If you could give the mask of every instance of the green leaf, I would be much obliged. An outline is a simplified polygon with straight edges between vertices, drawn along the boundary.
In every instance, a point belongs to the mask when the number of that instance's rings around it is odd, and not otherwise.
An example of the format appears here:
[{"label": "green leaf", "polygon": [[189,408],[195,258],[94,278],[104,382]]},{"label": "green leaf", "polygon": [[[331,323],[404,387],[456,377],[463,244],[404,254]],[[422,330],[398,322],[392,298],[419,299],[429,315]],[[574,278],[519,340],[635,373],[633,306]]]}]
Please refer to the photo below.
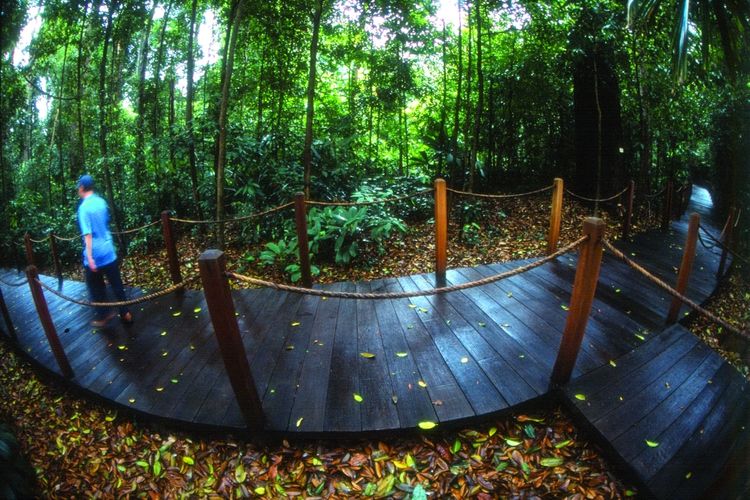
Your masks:
[{"label": "green leaf", "polygon": [[407,352],[397,352],[395,353],[397,357],[401,357],[401,358],[409,356]]},{"label": "green leaf", "polygon": [[158,459],[156,460],[155,460],[152,468],[154,476],[159,477],[161,473],[162,469],[161,463]]},{"label": "green leaf", "polygon": [[522,441],[520,441],[510,438],[505,438],[505,442],[510,446],[513,447],[518,446],[522,444]]},{"label": "green leaf", "polygon": [[173,313],[172,314],[173,317],[177,317],[181,315],[181,311],[177,311]]},{"label": "green leaf", "polygon": [[368,352],[362,352],[361,351],[360,356],[367,359],[372,359],[376,357],[375,354]]},{"label": "green leaf", "polygon": [[575,398],[581,401],[585,401],[586,400],[586,396],[583,394],[575,394]]},{"label": "green leaf", "polygon": [[301,324],[301,322],[297,321],[293,321],[292,323],[291,321],[291,326],[294,327],[300,326]]},{"label": "green leaf", "polygon": [[363,402],[363,398],[360,394],[354,393],[353,392],[353,397],[355,401],[359,403]]},{"label": "green leaf", "polygon": [[149,464],[147,462],[140,460],[135,462],[136,464],[137,465],[145,469],[147,469],[149,468]]},{"label": "green leaf", "polygon": [[200,307],[195,307],[193,311],[195,314],[196,312],[196,314],[201,312],[202,310],[202,308]]},{"label": "green leaf", "polygon": [[556,449],[560,449],[569,445],[572,443],[572,440],[565,440],[561,442],[556,444],[555,447]]},{"label": "green leaf", "polygon": [[559,457],[548,457],[550,458],[545,458],[541,459],[540,464],[545,467],[556,467],[562,465],[564,461],[563,458]]},{"label": "green leaf", "polygon": [[258,486],[253,490],[255,494],[256,494],[260,496],[264,495],[266,491],[265,487],[261,486]]},{"label": "green leaf", "polygon": [[421,429],[426,430],[430,430],[436,427],[437,423],[430,421],[422,421],[418,423],[418,427]]},{"label": "green leaf", "polygon": [[497,433],[497,428],[495,427],[491,427],[488,432],[488,436],[492,437],[493,436]]},{"label": "green leaf", "polygon": [[244,483],[247,477],[247,475],[246,471],[242,462],[240,462],[235,469],[234,473],[234,477],[237,483]]},{"label": "green leaf", "polygon": [[188,456],[184,456],[182,459],[183,462],[188,465],[194,465],[194,459]]},{"label": "green leaf", "polygon": [[654,448],[658,447],[660,443],[646,439],[645,442],[649,447]]},{"label": "green leaf", "polygon": [[299,428],[302,424],[304,417],[300,417],[296,422],[296,427]]},{"label": "green leaf", "polygon": [[561,309],[566,310],[564,311],[569,311],[569,306],[565,305],[566,304],[561,304]]},{"label": "green leaf", "polygon": [[406,465],[412,468],[416,468],[416,463],[414,459],[411,454],[407,454],[405,458]]},{"label": "green leaf", "polygon": [[616,362],[614,360],[610,360],[609,362],[610,366],[615,367],[617,366]]},{"label": "green leaf", "polygon": [[453,444],[451,448],[452,453],[456,453],[461,449],[462,445],[460,441],[461,440],[456,439]]}]

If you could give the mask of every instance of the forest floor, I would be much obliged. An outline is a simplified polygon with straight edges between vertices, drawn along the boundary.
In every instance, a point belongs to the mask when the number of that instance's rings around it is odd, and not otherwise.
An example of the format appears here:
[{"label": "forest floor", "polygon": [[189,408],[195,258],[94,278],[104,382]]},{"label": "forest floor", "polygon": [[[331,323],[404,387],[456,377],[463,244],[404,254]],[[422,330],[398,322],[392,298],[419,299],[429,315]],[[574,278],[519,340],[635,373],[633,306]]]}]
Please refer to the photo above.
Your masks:
[{"label": "forest floor", "polygon": [[[247,442],[230,438],[214,439],[171,433],[80,398],[56,383],[40,379],[30,365],[5,343],[0,341],[0,419],[10,423],[37,475],[39,491],[42,497],[201,496],[290,496],[339,498],[365,496],[405,498],[526,497],[618,498],[637,494],[620,481],[595,447],[578,433],[569,417],[558,408],[515,414],[466,430],[387,439],[340,442],[303,441]],[[477,242],[456,242],[458,226],[451,226],[452,244],[448,266],[454,267],[538,256],[545,248],[547,207],[539,203],[518,203],[502,217],[497,210],[488,211]],[[322,266],[319,282],[369,279],[430,271],[432,267],[432,224],[412,224],[407,235],[390,240],[384,255],[350,267]],[[750,285],[734,273],[709,303],[709,309],[738,324],[747,321]],[[168,280],[164,252],[129,256],[124,266],[128,284],[158,289]],[[748,370],[737,354],[726,348],[717,329],[701,319],[694,319],[689,326],[747,375]],[[561,243],[576,239],[586,208],[568,203]],[[202,247],[198,238],[182,237],[179,243],[184,265],[194,262]],[[257,261],[246,265],[241,271],[276,280],[287,281],[281,270],[257,265]],[[261,248],[232,248],[228,249],[230,268],[244,256]],[[611,235],[618,232],[618,218],[604,214]],[[636,231],[654,227],[655,217]],[[72,268],[65,273],[76,277]]]}]

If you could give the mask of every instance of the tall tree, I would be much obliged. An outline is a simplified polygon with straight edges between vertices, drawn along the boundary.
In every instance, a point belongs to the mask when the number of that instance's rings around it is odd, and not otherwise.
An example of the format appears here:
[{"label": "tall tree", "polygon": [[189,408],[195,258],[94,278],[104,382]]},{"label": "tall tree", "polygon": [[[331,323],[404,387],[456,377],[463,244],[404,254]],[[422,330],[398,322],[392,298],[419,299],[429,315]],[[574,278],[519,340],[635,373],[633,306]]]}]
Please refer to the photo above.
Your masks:
[{"label": "tall tree", "polygon": [[307,103],[305,129],[305,137],[302,158],[304,173],[304,191],[306,199],[310,197],[310,188],[312,165],[313,123],[314,117],[315,88],[316,78],[317,57],[319,38],[320,26],[323,9],[323,0],[315,0],[314,10],[312,16],[312,36],[310,46],[310,57],[307,90]]},{"label": "tall tree", "polygon": [[196,164],[196,158],[194,128],[193,110],[194,104],[194,73],[195,57],[194,50],[195,28],[197,8],[197,0],[192,0],[190,15],[188,38],[187,61],[187,88],[185,117],[186,123],[188,156],[189,172],[191,184],[193,203],[199,218],[203,220],[203,214],[198,186],[198,178]]},{"label": "tall tree", "polygon": [[[217,141],[216,176],[216,219],[220,221],[224,219],[224,195],[226,152],[227,126],[227,119],[231,80],[234,62],[234,57],[240,22],[243,16],[244,0],[238,0],[236,6],[232,11],[234,16],[230,15],[227,32],[228,42],[225,56],[226,60],[222,84],[221,99],[219,105],[219,133]],[[217,233],[218,243],[221,248],[224,244],[224,223],[219,223]]]},{"label": "tall tree", "polygon": [[149,52],[149,43],[154,14],[159,4],[155,0],[143,31],[143,37],[139,53],[138,87],[137,98],[137,111],[135,131],[136,138],[135,149],[135,170],[134,175],[136,188],[141,188],[144,176],[146,172],[145,145],[145,117],[146,101],[147,97],[146,92],[146,71]]}]

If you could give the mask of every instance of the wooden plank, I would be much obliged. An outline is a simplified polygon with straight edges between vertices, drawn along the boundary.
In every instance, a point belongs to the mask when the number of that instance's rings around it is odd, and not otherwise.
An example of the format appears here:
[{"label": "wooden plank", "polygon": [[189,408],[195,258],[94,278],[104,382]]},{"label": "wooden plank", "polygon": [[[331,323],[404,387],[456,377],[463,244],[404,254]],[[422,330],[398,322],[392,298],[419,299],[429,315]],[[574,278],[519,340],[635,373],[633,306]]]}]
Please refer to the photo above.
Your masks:
[{"label": "wooden plank", "polygon": [[[454,306],[464,320],[468,324],[505,359],[522,378],[539,394],[545,393],[549,385],[549,379],[554,353],[551,345],[537,336],[537,331],[530,328],[522,321],[515,321],[509,311],[500,307],[481,287],[444,295],[445,299]],[[459,274],[465,269],[448,271],[448,280],[451,285],[469,281],[469,277]]]},{"label": "wooden plank", "polygon": [[[293,400],[287,402],[290,406],[286,415],[278,418],[280,424],[293,431],[298,429],[296,423],[299,418],[304,418],[303,423],[300,427],[307,431],[322,431],[326,428],[325,413],[325,405],[331,372],[331,354],[333,349],[337,320],[342,302],[340,299],[324,299],[317,297],[305,297],[306,305],[303,309],[305,316],[298,315],[294,318],[301,323],[297,328],[308,328],[308,332],[294,333],[295,349],[281,354],[291,359],[291,355],[299,352],[306,352],[295,384],[299,384]],[[269,405],[283,403],[283,392],[277,388],[286,382],[272,380],[269,384],[265,397]],[[324,287],[334,290],[341,290],[340,283]],[[279,372],[278,377],[285,377],[284,372]]]},{"label": "wooden plank", "polygon": [[[464,346],[453,332],[452,327],[442,315],[440,309],[432,307],[431,303],[423,297],[414,297],[410,302],[416,306],[413,310],[419,311],[416,316],[430,336],[475,414],[485,414],[505,408],[509,406],[498,390],[479,365],[478,361],[491,354],[492,349],[487,345],[488,351],[477,353],[477,357]],[[422,289],[414,280],[407,277],[401,277],[399,282],[405,291],[418,291]],[[423,277],[422,282],[426,289],[433,288]]]},{"label": "wooden plank", "polygon": [[[392,302],[395,313],[401,324],[409,350],[409,354],[414,357],[415,362],[419,368],[421,378],[415,378],[411,381],[419,391],[426,390],[435,407],[435,412],[441,422],[465,418],[474,415],[474,411],[465,395],[461,390],[450,368],[442,356],[433,339],[421,321],[417,310],[409,307],[410,299],[393,299]],[[404,290],[397,279],[393,281],[393,288],[398,291]],[[427,383],[425,388],[418,385],[420,381]]]},{"label": "wooden plank", "polygon": [[[509,405],[514,405],[535,398],[538,394],[514,369],[503,357],[502,353],[498,353],[489,342],[487,342],[478,330],[480,326],[469,324],[461,315],[448,299],[447,295],[425,297],[425,307],[431,307],[437,310],[446,323],[450,322],[450,327],[457,338],[474,358],[501,395],[503,400]],[[410,278],[422,289],[428,289],[432,287],[427,275],[417,275]]]},{"label": "wooden plank", "polygon": [[[642,419],[647,417],[651,410],[676,391],[683,382],[690,377],[703,362],[708,358],[709,350],[703,343],[699,342],[682,358],[667,370],[657,376],[654,380],[616,408],[606,413],[593,422],[597,428],[608,440],[613,441]],[[619,395],[618,400],[621,396],[624,400],[625,395]]]},{"label": "wooden plank", "polygon": [[[713,380],[719,370],[724,363],[721,357],[714,353],[709,353],[703,361],[687,379],[667,397],[660,400],[655,407],[653,401],[647,401],[643,403],[649,406],[648,411],[640,411],[643,417],[611,442],[621,456],[629,461],[635,458],[643,449],[643,444],[647,438],[653,440],[654,436],[658,436],[674,422],[679,416],[693,401],[708,382]],[[670,384],[675,385],[670,377]]]},{"label": "wooden plank", "polygon": [[[634,371],[617,381],[607,380],[602,380],[599,387],[594,387],[593,393],[577,392],[586,395],[586,401],[576,401],[577,405],[586,416],[589,421],[595,421],[608,413],[617,409],[626,401],[630,400],[647,386],[658,380],[659,376],[675,364],[689,351],[694,347],[698,341],[694,336],[686,337],[671,345],[669,349],[658,354],[644,363],[638,371]],[[581,390],[576,386],[577,391]]]},{"label": "wooden plank", "polygon": [[[418,387],[417,380],[422,379],[414,357],[410,352],[409,346],[405,338],[405,332],[396,316],[393,303],[389,300],[378,300],[374,301],[377,320],[382,337],[385,356],[389,363],[393,389],[401,428],[406,429],[416,427],[419,422],[426,421],[437,422],[438,418],[427,391]],[[378,280],[371,283],[372,291],[377,292],[395,291],[400,289],[392,278]],[[400,357],[395,353],[406,352],[408,356]]]},{"label": "wooden plank", "polygon": [[[323,388],[327,388],[327,395],[321,404],[325,409],[325,429],[332,432],[357,432],[362,429],[361,404],[353,398],[355,393],[361,396],[361,389],[359,379],[359,374],[362,370],[364,363],[370,360],[361,357],[358,350],[357,335],[357,301],[347,299],[340,302],[338,319],[335,325],[335,336],[330,360],[330,377]],[[346,283],[341,286],[344,291],[354,291],[356,287],[351,283]],[[380,404],[387,406],[392,404],[388,399],[380,401]]]},{"label": "wooden plank", "polygon": [[[658,496],[664,498],[683,498],[698,497],[710,484],[711,480],[728,459],[732,443],[737,437],[739,429],[747,423],[748,398],[743,394],[746,383],[736,376],[735,383],[730,385],[718,404],[697,431],[664,468],[659,471],[648,483],[650,489]],[[689,479],[685,475],[692,473]],[[748,432],[746,427],[742,432]]]},{"label": "wooden plank", "polygon": [[[400,427],[397,407],[391,399],[395,392],[390,374],[392,370],[390,365],[396,359],[389,359],[386,353],[382,336],[377,320],[375,303],[371,300],[358,300],[356,304],[357,312],[357,343],[358,351],[372,353],[376,357],[369,359],[358,357],[357,362],[360,393],[363,398],[361,411],[362,431],[370,431],[388,429],[396,429]],[[355,288],[359,292],[371,292],[370,283],[360,281]]]}]

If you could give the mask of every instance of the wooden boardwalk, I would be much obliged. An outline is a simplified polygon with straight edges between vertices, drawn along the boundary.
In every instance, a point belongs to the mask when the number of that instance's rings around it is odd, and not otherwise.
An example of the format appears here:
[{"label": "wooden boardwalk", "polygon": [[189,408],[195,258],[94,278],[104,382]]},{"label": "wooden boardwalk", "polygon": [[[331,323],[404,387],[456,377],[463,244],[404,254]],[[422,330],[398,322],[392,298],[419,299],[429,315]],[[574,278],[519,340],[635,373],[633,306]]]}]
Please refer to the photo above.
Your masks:
[{"label": "wooden boardwalk", "polygon": [[[390,300],[325,299],[264,289],[233,291],[242,338],[266,419],[266,431],[330,437],[415,428],[420,421],[432,421],[450,427],[562,396],[614,457],[624,465],[644,488],[661,498],[684,498],[700,494],[719,475],[733,472],[724,466],[732,458],[747,471],[746,438],[748,387],[741,375],[679,325],[666,329],[664,320],[671,298],[605,252],[595,302],[571,383],[560,391],[550,390],[549,382],[564,327],[577,258],[571,254],[527,273],[489,285],[437,296]],[[202,292],[188,291],[152,301],[135,310],[136,324],[95,331],[88,325],[91,312],[45,293],[59,336],[76,375],[69,383],[115,406],[180,426],[240,431],[246,427],[223,365]],[[649,232],[616,246],[670,284],[675,281],[687,229],[684,217],[667,232]],[[2,285],[21,349],[46,370],[59,372],[34,309],[28,286],[13,288]],[[699,246],[687,296],[700,303],[714,292],[719,253]],[[338,283],[321,287],[349,291],[406,291],[433,288],[432,273],[360,283]],[[447,284],[457,284],[516,267],[524,261],[449,270]],[[696,188],[689,211],[700,211],[707,226],[718,235],[705,189]],[[85,297],[84,284],[65,281],[63,293]],[[5,281],[21,278],[13,271],[4,271]],[[56,287],[56,278],[43,276],[42,280]],[[649,448],[646,439],[660,444]],[[131,297],[145,293],[132,289]]]}]

